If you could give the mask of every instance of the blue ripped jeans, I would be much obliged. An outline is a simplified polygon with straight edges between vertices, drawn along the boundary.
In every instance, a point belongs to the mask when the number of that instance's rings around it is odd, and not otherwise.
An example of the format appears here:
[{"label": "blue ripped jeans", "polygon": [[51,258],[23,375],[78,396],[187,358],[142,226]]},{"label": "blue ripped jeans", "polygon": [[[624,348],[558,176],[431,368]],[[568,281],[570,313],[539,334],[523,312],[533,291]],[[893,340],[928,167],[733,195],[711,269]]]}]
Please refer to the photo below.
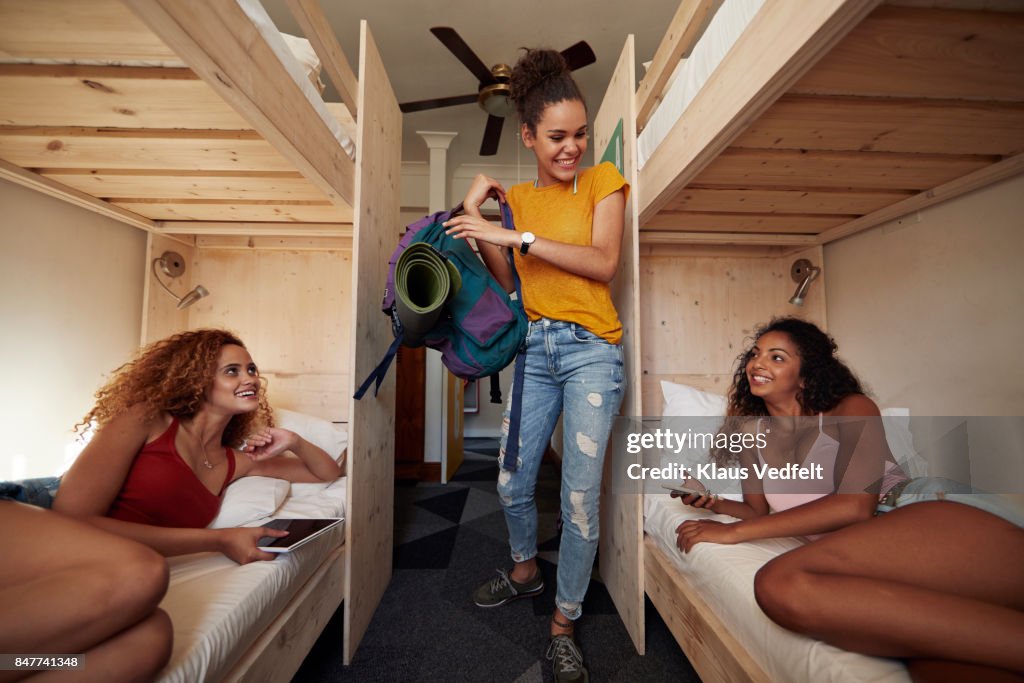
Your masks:
[{"label": "blue ripped jeans", "polygon": [[[563,526],[558,563],[556,605],[567,618],[578,619],[598,546],[600,493],[604,458],[613,422],[620,407],[624,391],[623,347],[611,344],[574,323],[542,319],[531,322],[524,346],[526,357],[522,402],[519,458],[515,472],[500,468],[497,488],[509,531],[512,560],[524,563],[537,554],[537,510],[534,497],[539,467],[560,413],[564,413],[562,460],[561,507]],[[508,432],[510,390],[504,413],[499,463],[503,461]]]}]

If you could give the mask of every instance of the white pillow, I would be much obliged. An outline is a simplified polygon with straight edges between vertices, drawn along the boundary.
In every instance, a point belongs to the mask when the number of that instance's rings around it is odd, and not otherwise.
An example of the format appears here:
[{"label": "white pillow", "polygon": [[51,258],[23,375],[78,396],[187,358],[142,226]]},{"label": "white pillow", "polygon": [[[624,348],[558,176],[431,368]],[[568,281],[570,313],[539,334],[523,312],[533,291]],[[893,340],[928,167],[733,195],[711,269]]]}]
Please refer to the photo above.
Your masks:
[{"label": "white pillow", "polygon": [[727,409],[727,396],[702,391],[691,386],[665,381],[661,381],[664,399],[662,416],[719,417],[724,417]]},{"label": "white pillow", "polygon": [[277,426],[294,432],[306,440],[322,449],[329,455],[339,462],[347,446],[347,431],[331,422],[317,417],[288,410],[275,408],[274,413]]},{"label": "white pillow", "polygon": [[215,519],[210,523],[209,528],[224,528],[241,526],[259,519],[271,516],[276,512],[290,492],[290,482],[281,479],[257,476],[246,476],[239,479],[229,485],[225,491],[219,512]]}]

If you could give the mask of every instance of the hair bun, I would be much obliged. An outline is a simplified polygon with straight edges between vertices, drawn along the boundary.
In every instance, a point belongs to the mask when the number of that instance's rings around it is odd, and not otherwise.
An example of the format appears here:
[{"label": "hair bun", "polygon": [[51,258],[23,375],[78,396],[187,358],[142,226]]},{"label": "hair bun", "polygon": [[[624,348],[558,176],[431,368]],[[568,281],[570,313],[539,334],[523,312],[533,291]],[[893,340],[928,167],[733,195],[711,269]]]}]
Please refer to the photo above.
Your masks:
[{"label": "hair bun", "polygon": [[510,80],[511,97],[515,101],[522,101],[528,92],[545,81],[570,73],[566,60],[558,51],[550,49],[526,49],[525,54],[517,61]]}]

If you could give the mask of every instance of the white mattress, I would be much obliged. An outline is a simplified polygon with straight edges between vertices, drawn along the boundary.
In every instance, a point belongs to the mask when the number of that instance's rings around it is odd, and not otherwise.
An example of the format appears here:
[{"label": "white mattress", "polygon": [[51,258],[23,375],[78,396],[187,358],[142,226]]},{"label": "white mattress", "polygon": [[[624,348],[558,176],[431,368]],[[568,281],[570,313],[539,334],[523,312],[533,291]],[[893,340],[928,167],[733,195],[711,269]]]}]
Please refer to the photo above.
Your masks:
[{"label": "white mattress", "polygon": [[638,168],[642,168],[709,78],[761,7],[765,0],[724,0],[689,56],[681,61],[677,67],[663,99],[638,138]]},{"label": "white mattress", "polygon": [[749,652],[772,680],[789,683],[816,683],[862,681],[881,683],[907,683],[909,679],[904,666],[898,661],[855,654],[791,632],[775,624],[761,611],[754,598],[753,582],[756,571],[771,558],[801,545],[803,541],[793,538],[770,539],[734,545],[698,544],[686,556],[675,548],[675,528],[686,519],[706,517],[726,522],[736,521],[731,517],[688,508],[667,495],[648,493],[645,497],[645,531],[680,571],[684,573],[725,626]]},{"label": "white mattress", "polygon": [[[158,680],[162,682],[194,683],[222,678],[333,550],[344,544],[344,522],[323,536],[308,543],[293,553],[284,554],[272,561],[256,562],[240,566],[220,553],[204,553],[170,558],[170,587],[160,606],[168,613],[173,623],[174,643],[171,659]],[[274,517],[345,517],[346,479],[342,478],[330,484],[293,484],[291,494]]]}]

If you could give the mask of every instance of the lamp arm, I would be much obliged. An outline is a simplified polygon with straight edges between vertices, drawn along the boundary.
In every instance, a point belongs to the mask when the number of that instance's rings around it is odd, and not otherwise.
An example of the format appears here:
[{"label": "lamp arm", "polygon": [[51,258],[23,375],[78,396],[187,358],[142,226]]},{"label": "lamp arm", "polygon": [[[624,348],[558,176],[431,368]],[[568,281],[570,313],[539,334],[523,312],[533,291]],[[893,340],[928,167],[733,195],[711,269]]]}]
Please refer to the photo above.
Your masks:
[{"label": "lamp arm", "polygon": [[151,269],[155,279],[165,291],[173,297],[177,302],[181,302],[182,298],[178,296],[161,280],[157,271],[157,265],[162,262],[162,258],[155,258],[152,262]]}]

